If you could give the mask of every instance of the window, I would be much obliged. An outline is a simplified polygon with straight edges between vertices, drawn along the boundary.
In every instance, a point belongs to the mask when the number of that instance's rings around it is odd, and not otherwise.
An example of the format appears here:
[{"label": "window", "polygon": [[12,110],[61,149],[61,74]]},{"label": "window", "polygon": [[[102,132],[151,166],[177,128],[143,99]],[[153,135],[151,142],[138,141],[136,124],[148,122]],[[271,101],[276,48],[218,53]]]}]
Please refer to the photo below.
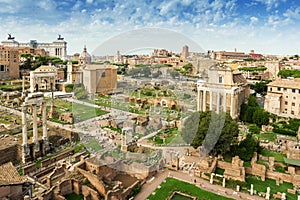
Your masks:
[{"label": "window", "polygon": [[272,91],[272,87],[271,86],[270,91]]},{"label": "window", "polygon": [[277,91],[281,91],[281,88],[279,87],[277,87]]},{"label": "window", "polygon": [[291,111],[291,114],[294,115],[294,111]]},{"label": "window", "polygon": [[288,98],[288,96],[285,97]]},{"label": "window", "polygon": [[223,83],[223,77],[221,76],[219,76],[219,83]]},{"label": "window", "polygon": [[292,92],[295,93],[297,91],[294,89],[292,89]]},{"label": "window", "polygon": [[285,105],[288,105],[288,103],[289,102],[285,101]]},{"label": "window", "polygon": [[295,95],[293,98],[294,99],[296,99]]},{"label": "window", "polygon": [[106,73],[104,72],[102,72],[101,77],[106,77]]},{"label": "window", "polygon": [[292,106],[295,106],[295,103],[293,101]]},{"label": "window", "polygon": [[287,91],[287,88],[283,88],[284,91]]}]

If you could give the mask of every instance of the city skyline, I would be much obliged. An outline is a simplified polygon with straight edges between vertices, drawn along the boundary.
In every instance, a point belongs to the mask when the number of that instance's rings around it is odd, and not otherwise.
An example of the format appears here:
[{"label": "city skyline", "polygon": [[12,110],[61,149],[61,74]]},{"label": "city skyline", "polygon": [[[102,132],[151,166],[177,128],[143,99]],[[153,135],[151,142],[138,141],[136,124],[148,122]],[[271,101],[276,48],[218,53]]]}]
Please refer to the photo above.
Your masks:
[{"label": "city skyline", "polygon": [[[11,33],[20,42],[27,42],[33,38],[41,42],[51,42],[57,38],[57,34],[61,34],[68,43],[68,55],[81,51],[85,44],[91,52],[106,41],[128,31],[146,28],[162,28],[177,32],[192,40],[205,50],[222,50],[231,51],[236,50],[248,52],[252,49],[259,53],[268,54],[298,54],[300,42],[295,34],[299,31],[300,3],[295,0],[254,0],[250,2],[241,0],[221,1],[195,1],[191,0],[177,1],[117,1],[119,2],[89,0],[85,1],[58,1],[44,0],[39,2],[18,0],[0,0],[2,5],[0,9],[0,18],[2,22],[0,26],[1,32],[0,38],[4,41],[7,37],[7,33]],[[166,46],[165,48],[177,52],[181,51],[182,46],[178,44],[178,49]]]}]

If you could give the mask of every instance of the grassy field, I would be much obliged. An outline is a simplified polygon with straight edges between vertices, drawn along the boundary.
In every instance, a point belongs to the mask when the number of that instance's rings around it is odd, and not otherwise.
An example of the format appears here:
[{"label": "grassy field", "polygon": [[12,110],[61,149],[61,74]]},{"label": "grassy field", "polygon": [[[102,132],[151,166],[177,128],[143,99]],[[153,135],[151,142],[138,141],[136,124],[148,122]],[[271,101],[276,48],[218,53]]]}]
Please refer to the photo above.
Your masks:
[{"label": "grassy field", "polygon": [[[66,112],[73,112],[74,121],[75,123],[83,121],[94,117],[103,115],[109,113],[108,111],[105,111],[98,108],[94,108],[89,106],[84,105],[75,103],[73,103],[60,99],[56,99],[54,100],[55,110],[58,114],[58,116],[63,113]],[[59,121],[58,119],[54,119],[55,121]],[[48,109],[50,109],[50,105],[49,104]]]},{"label": "grassy field", "polygon": [[262,140],[275,141],[276,137],[276,134],[272,132],[266,132],[268,133],[258,134],[253,135],[255,136],[260,140]]},{"label": "grassy field", "polygon": [[179,191],[183,193],[198,197],[199,200],[226,200],[230,198],[223,197],[213,193],[203,190],[192,184],[185,182],[172,178],[167,178],[165,183],[163,182],[160,189],[157,188],[155,191],[155,195],[151,194],[148,198],[150,200],[162,200],[166,199],[171,195],[173,191]]},{"label": "grassy field", "polygon": [[270,187],[270,190],[271,198],[275,193],[280,192],[285,192],[288,200],[295,200],[297,199],[297,195],[291,194],[287,192],[287,189],[293,189],[293,185],[290,183],[288,183],[284,182],[284,183],[279,185],[279,186],[276,185],[276,181],[271,179],[266,179],[265,181],[261,181],[260,177],[255,176],[251,175],[248,175],[246,176],[247,188],[250,189],[252,183],[255,191],[256,190],[258,192],[264,192],[264,194],[267,190],[267,187]]},{"label": "grassy field", "polygon": [[[164,144],[168,144],[172,141],[174,140],[178,133],[178,129],[176,128],[167,128],[169,129],[162,130],[154,136],[149,138],[148,141],[151,142],[152,142],[157,145]],[[165,139],[165,143],[160,137],[162,135],[164,135]]]},{"label": "grassy field", "polygon": [[94,150],[94,151],[98,151],[102,149],[102,148],[99,144],[99,143],[96,139],[92,139],[85,144],[83,145],[87,148],[90,148]]},{"label": "grassy field", "polygon": [[277,153],[266,150],[264,150],[260,153],[264,156],[273,157],[275,158],[275,161],[284,163],[284,157],[286,157],[286,155],[284,154]]}]

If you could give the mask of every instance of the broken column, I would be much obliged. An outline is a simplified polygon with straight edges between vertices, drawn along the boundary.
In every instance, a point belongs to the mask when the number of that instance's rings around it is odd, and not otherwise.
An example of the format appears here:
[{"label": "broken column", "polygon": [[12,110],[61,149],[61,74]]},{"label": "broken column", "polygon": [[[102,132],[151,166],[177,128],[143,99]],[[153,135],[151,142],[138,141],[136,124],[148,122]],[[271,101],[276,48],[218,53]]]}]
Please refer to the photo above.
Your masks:
[{"label": "broken column", "polygon": [[213,181],[214,173],[212,173],[210,179],[210,184],[213,184]]},{"label": "broken column", "polygon": [[270,199],[270,187],[267,187],[266,198],[268,200]]},{"label": "broken column", "polygon": [[26,163],[26,157],[28,154],[29,153],[28,148],[28,142],[27,127],[26,114],[26,110],[27,110],[25,105],[22,105],[22,162],[25,163]]},{"label": "broken column", "polygon": [[254,191],[253,190],[253,184],[251,184],[250,193],[250,195],[253,195]]},{"label": "broken column", "polygon": [[226,180],[224,176],[223,179],[222,185],[225,189]]}]

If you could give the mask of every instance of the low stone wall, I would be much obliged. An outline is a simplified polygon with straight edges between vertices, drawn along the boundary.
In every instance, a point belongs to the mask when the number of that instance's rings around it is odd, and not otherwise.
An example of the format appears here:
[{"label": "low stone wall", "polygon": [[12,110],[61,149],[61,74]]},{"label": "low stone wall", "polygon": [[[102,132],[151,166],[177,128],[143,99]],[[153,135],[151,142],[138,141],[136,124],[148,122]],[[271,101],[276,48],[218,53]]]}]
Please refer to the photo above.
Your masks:
[{"label": "low stone wall", "polygon": [[16,164],[20,161],[18,145],[17,144],[12,146],[11,146],[4,149],[0,150],[0,165],[4,164],[8,162],[13,162],[11,163]]},{"label": "low stone wall", "polygon": [[222,169],[231,168],[231,163],[230,163],[223,161],[217,161],[217,167]]},{"label": "low stone wall", "polygon": [[72,149],[70,150],[68,150],[58,155],[47,159],[41,162],[41,167],[46,167],[51,164],[63,159],[68,157],[69,156],[74,154],[74,150]]},{"label": "low stone wall", "polygon": [[37,168],[35,163],[33,163],[29,165],[24,167],[22,170],[23,170],[23,175],[26,175],[32,172],[34,172],[38,169]]}]

